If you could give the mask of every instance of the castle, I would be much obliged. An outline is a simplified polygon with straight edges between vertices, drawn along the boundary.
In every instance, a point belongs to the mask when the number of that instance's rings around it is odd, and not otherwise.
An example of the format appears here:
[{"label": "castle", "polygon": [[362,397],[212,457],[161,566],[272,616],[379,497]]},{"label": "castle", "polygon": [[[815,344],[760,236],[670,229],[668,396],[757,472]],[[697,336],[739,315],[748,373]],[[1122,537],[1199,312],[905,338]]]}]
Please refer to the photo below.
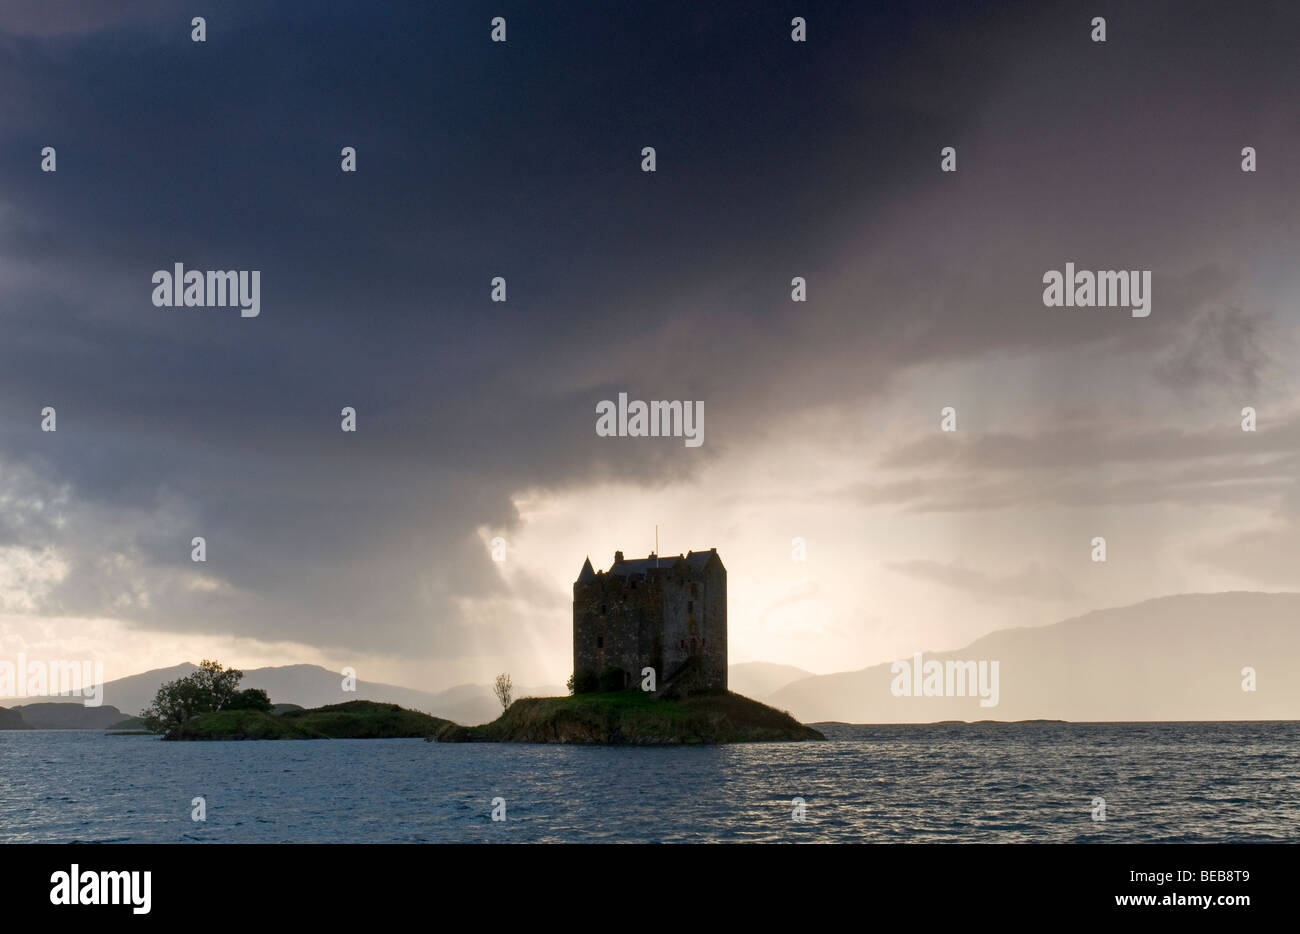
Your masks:
[{"label": "castle", "polygon": [[659,692],[671,687],[680,693],[727,689],[727,606],[726,571],[715,549],[683,555],[626,560],[621,550],[615,553],[613,564],[607,572],[596,572],[587,558],[573,587],[574,693],[596,690],[615,690],[641,684],[643,668],[653,667]]}]

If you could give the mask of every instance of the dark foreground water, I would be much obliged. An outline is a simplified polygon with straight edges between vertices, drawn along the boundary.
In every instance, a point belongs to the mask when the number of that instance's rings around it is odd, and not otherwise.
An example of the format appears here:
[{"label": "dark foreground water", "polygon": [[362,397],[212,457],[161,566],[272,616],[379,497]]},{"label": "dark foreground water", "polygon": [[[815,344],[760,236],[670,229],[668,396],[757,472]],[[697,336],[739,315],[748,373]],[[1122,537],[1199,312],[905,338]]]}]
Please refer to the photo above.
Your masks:
[{"label": "dark foreground water", "polygon": [[[1043,724],[890,726],[827,726],[827,743],[743,745],[699,748],[607,748],[497,744],[445,745],[406,740],[163,743],[152,737],[114,737],[87,731],[0,732],[0,842],[136,842],[813,841],[1184,842],[1300,840],[1300,723],[1223,724]],[[206,822],[190,819],[194,797],[206,799]],[[490,819],[496,797],[505,801],[505,821]],[[805,820],[791,820],[795,797],[805,800]],[[1105,821],[1092,820],[1096,797],[1105,798]]]}]

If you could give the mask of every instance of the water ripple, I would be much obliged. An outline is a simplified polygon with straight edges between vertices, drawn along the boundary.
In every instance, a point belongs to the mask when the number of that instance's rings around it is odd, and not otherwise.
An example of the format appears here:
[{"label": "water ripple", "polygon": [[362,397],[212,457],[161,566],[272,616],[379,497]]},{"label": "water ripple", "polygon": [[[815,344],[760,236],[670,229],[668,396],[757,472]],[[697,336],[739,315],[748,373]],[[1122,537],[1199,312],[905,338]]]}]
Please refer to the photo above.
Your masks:
[{"label": "water ripple", "polygon": [[[0,842],[703,842],[707,841],[864,842],[1122,842],[1297,841],[1300,833],[1300,723],[1188,724],[991,724],[919,726],[828,726],[826,743],[664,748],[431,744],[416,740],[379,740],[169,744],[150,737],[110,737],[91,731],[0,732]],[[207,821],[191,821],[191,800],[205,798]],[[506,821],[492,821],[493,798],[505,799]],[[1096,797],[1105,798],[1106,821],[1091,819]],[[791,819],[801,798],[804,820]]]}]

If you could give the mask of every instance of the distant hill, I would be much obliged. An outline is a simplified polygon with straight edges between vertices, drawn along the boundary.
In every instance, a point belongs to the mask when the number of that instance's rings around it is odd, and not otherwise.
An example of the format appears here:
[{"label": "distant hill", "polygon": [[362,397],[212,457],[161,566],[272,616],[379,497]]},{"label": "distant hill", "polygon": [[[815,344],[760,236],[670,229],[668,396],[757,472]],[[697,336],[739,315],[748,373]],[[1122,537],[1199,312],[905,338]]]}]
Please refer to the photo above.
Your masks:
[{"label": "distant hill", "polygon": [[[1048,626],[997,631],[959,650],[924,654],[924,661],[999,661],[999,704],[980,708],[977,698],[894,697],[889,689],[894,678],[888,663],[850,672],[816,676],[794,666],[749,661],[729,667],[729,689],[791,713],[802,722],[836,721],[866,723],[1047,719],[1116,720],[1300,719],[1300,607],[1300,593],[1234,593],[1176,595],[1126,607],[1102,610]],[[467,726],[492,722],[502,713],[489,685],[466,684],[435,692],[359,680],[356,693],[343,693],[341,674],[312,664],[246,669],[242,687],[265,689],[274,703],[314,708],[356,700],[394,704]],[[197,667],[188,663],[107,682],[103,701],[132,716],[151,701],[160,684],[192,673]],[[565,696],[568,691],[559,685],[516,689],[515,698]],[[1241,691],[1241,669],[1249,665],[1257,671],[1257,691]],[[81,706],[81,698],[68,697],[29,707]],[[0,730],[7,718],[26,716],[0,710]],[[0,698],[0,703],[26,702]]]},{"label": "distant hill", "polygon": [[[764,700],[805,722],[836,721],[867,723],[1045,719],[1084,721],[1237,720],[1300,719],[1300,593],[1228,593],[1169,596],[1126,607],[1102,610],[1044,627],[997,631],[957,651],[924,653],[923,660],[999,661],[999,704],[981,708],[976,697],[893,697],[890,664],[799,680],[776,691]],[[1257,691],[1242,691],[1242,668],[1250,666],[1257,672]]]},{"label": "distant hill", "polygon": [[85,707],[82,703],[45,702],[21,705],[12,708],[27,726],[34,729],[105,729],[117,726],[129,718],[115,706]]},{"label": "distant hill", "polygon": [[[245,670],[241,688],[260,688],[266,690],[274,703],[313,708],[356,700],[395,704],[467,725],[489,722],[501,714],[501,708],[489,685],[462,685],[439,692],[429,692],[376,682],[358,681],[356,693],[342,692],[342,674],[314,665],[289,665]],[[133,716],[152,701],[159,686],[193,673],[198,666],[188,663],[154,670],[106,682],[103,693],[104,706],[85,710],[107,710],[109,704],[123,712],[116,716],[114,724],[128,715]],[[566,694],[567,690],[559,685],[516,690],[516,696]],[[45,698],[50,707],[83,706],[81,697]]]},{"label": "distant hill", "polygon": [[16,711],[2,707],[0,707],[0,730],[17,730],[30,729],[31,727],[24,722],[20,714]]},{"label": "distant hill", "polygon": [[813,676],[810,672],[794,666],[762,662],[749,662],[730,665],[728,669],[728,689],[749,698],[762,699],[790,683]]}]

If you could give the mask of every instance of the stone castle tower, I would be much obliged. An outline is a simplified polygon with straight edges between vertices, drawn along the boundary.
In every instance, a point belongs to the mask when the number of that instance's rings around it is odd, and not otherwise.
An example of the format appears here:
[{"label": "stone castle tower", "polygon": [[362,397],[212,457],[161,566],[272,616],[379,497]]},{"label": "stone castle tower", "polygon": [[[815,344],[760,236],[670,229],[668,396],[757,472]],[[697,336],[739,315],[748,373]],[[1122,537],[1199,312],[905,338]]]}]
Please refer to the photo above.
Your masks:
[{"label": "stone castle tower", "polygon": [[625,560],[622,551],[616,551],[613,564],[607,572],[595,572],[588,557],[574,585],[573,619],[575,691],[592,690],[597,681],[604,690],[640,685],[643,667],[654,668],[658,688],[685,691],[727,690],[727,608],[726,571],[715,549],[683,555]]}]

